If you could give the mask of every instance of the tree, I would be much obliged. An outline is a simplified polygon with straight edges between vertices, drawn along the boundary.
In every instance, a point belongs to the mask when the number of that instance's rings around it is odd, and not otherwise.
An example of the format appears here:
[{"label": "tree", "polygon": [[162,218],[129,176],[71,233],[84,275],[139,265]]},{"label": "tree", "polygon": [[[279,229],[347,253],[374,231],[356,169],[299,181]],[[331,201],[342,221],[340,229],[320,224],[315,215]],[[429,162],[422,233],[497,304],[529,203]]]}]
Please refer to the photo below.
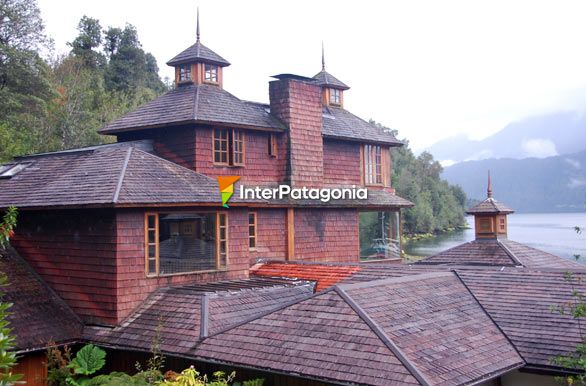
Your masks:
[{"label": "tree", "polygon": [[98,20],[84,15],[78,24],[79,35],[70,43],[67,44],[72,47],[72,55],[82,59],[85,66],[91,69],[103,68],[106,63],[106,57],[99,50],[102,44],[102,28]]},{"label": "tree", "polygon": [[[8,386],[19,380],[23,376],[18,374],[12,374],[12,368],[17,364],[16,355],[12,351],[15,346],[15,338],[7,320],[10,308],[13,304],[1,301],[0,304],[0,386]],[[0,249],[4,248],[14,233],[14,229],[16,225],[17,209],[11,206],[6,212],[0,225]],[[8,279],[4,273],[0,273],[0,298],[3,294],[1,288],[8,286]]]}]

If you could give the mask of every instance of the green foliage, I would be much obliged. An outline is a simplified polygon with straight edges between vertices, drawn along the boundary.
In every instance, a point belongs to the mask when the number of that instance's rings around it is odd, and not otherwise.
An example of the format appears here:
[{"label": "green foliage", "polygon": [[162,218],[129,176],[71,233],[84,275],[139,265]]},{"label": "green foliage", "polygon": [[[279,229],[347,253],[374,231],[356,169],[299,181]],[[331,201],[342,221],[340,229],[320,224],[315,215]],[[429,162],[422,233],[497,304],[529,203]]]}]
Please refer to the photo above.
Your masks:
[{"label": "green foliage", "polygon": [[73,369],[74,374],[85,375],[90,375],[101,369],[105,364],[105,360],[106,354],[104,350],[91,344],[89,344],[80,349],[69,365],[70,368]]},{"label": "green foliage", "polygon": [[[17,363],[16,355],[12,351],[15,346],[15,338],[7,320],[9,310],[12,305],[12,303],[0,302],[0,386],[6,386],[11,385],[18,381],[23,376],[19,374],[12,374],[12,369]],[[0,296],[3,295],[1,288],[8,286],[8,279],[4,274],[0,274]]]},{"label": "green foliage", "polygon": [[100,375],[88,380],[85,384],[85,386],[150,386],[163,379],[161,372],[140,372],[132,376],[121,372],[113,372],[107,375]]},{"label": "green foliage", "polygon": [[0,247],[4,247],[8,243],[10,238],[14,235],[14,229],[17,223],[18,210],[14,207],[9,207],[3,217],[2,222],[0,222]]},{"label": "green foliage", "polygon": [[[466,204],[466,195],[460,187],[451,185],[440,178],[443,168],[433,157],[430,153],[424,152],[416,157],[408,145],[407,140],[405,146],[392,150],[392,184],[398,195],[409,200],[414,203],[414,207],[403,211],[403,233],[408,234],[436,233],[460,227],[465,224],[464,215]],[[380,124],[376,124],[383,129],[391,131]],[[399,133],[394,131],[395,136]]]},{"label": "green foliage", "polygon": [[206,375],[202,376],[198,373],[192,365],[190,368],[184,370],[179,374],[173,377],[173,379],[167,379],[158,385],[177,386],[228,386],[233,380],[235,376],[235,372],[233,372],[228,376],[223,372],[220,371],[213,373],[213,380],[209,381]]},{"label": "green foliage", "polygon": [[111,27],[103,31],[99,20],[86,16],[82,17],[78,25],[78,35],[69,44],[71,52],[67,55],[47,61],[42,56],[50,52],[50,40],[45,36],[43,22],[35,0],[0,0],[0,144],[0,163],[19,155],[93,145],[108,142],[113,139],[98,134],[97,130],[112,120],[161,94],[168,88],[158,77],[158,67],[154,56],[145,52],[141,47],[137,31],[131,24],[122,29]]}]

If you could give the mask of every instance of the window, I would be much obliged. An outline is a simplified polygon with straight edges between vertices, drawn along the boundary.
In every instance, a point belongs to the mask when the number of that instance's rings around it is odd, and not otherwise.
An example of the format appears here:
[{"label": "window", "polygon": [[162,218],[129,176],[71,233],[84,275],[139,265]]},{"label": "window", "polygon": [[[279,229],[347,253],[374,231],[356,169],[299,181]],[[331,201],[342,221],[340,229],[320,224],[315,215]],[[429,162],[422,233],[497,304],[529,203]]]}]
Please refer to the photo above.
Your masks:
[{"label": "window", "polygon": [[209,64],[204,64],[204,80],[207,82],[218,83],[218,67],[217,65]]},{"label": "window", "polygon": [[376,145],[365,145],[364,148],[363,164],[364,168],[364,181],[366,185],[380,185],[383,183],[382,172],[382,164],[381,147]]},{"label": "window", "polygon": [[330,99],[330,104],[337,105],[341,105],[341,91],[337,89],[333,89],[331,88],[329,89]]},{"label": "window", "polygon": [[12,177],[17,174],[32,164],[30,162],[26,162],[24,163],[16,163],[18,164],[0,166],[0,179],[8,179]]},{"label": "window", "polygon": [[184,65],[180,65],[179,68],[179,82],[191,81],[191,67],[188,63]]},{"label": "window", "polygon": [[399,211],[369,211],[367,212],[360,212],[359,223],[360,259],[378,259],[401,258],[401,252]]},{"label": "window", "polygon": [[244,166],[245,153],[244,132],[232,129],[214,129],[214,163],[235,166]]},{"label": "window", "polygon": [[499,232],[501,233],[505,233],[506,231],[506,221],[505,217],[500,217],[499,220]]},{"label": "window", "polygon": [[205,213],[146,213],[145,218],[145,266],[147,275],[152,276],[214,270],[227,267],[227,244],[228,240],[227,217],[225,213],[203,212]]},{"label": "window", "polygon": [[249,249],[253,250],[256,249],[257,233],[257,216],[255,212],[251,212],[253,213],[249,213]]},{"label": "window", "polygon": [[276,135],[274,134],[269,134],[268,141],[268,152],[269,156],[274,157],[278,156],[277,155],[277,144]]},{"label": "window", "polygon": [[491,218],[481,217],[483,218],[478,218],[478,227],[479,233],[491,233],[493,232],[492,225],[492,220]]}]

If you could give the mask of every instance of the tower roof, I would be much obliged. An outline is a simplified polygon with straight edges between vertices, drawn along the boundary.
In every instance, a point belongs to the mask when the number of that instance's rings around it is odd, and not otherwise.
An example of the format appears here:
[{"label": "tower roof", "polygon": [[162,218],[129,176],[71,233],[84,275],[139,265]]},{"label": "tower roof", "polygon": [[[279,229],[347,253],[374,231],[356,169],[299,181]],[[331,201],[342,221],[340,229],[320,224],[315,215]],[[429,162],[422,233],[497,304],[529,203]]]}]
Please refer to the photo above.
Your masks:
[{"label": "tower roof", "polygon": [[184,63],[193,62],[206,62],[216,64],[223,67],[231,65],[230,63],[210,49],[203,45],[200,41],[199,7],[197,13],[196,43],[186,49],[167,62],[167,65],[174,66]]},{"label": "tower roof", "polygon": [[476,214],[509,214],[514,212],[514,210],[503,204],[493,198],[493,194],[491,178],[490,171],[488,171],[487,197],[485,200],[469,209],[466,213],[475,215]]},{"label": "tower roof", "polygon": [[186,49],[167,62],[167,65],[171,66],[175,66],[183,63],[194,62],[206,62],[216,64],[223,67],[231,65],[230,63],[219,55],[210,49],[205,46],[198,40],[196,43]]},{"label": "tower roof", "polygon": [[317,74],[313,78],[319,86],[325,87],[336,88],[342,90],[348,90],[350,87],[330,74],[325,70],[325,58],[323,42],[322,43],[322,70]]},{"label": "tower roof", "polygon": [[330,74],[323,68],[319,73],[314,76],[313,79],[316,80],[318,85],[333,88],[344,90],[348,90],[350,87]]}]

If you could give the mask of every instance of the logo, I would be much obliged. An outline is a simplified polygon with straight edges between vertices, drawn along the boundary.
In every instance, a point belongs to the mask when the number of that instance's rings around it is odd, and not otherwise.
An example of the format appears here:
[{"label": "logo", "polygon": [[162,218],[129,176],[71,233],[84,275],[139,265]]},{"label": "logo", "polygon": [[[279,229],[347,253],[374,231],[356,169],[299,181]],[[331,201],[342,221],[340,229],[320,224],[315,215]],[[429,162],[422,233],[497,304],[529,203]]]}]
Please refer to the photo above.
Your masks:
[{"label": "logo", "polygon": [[226,209],[230,207],[226,204],[232,196],[234,192],[234,184],[241,178],[238,176],[220,176],[216,179],[218,179],[219,188],[221,195],[222,204]]}]

